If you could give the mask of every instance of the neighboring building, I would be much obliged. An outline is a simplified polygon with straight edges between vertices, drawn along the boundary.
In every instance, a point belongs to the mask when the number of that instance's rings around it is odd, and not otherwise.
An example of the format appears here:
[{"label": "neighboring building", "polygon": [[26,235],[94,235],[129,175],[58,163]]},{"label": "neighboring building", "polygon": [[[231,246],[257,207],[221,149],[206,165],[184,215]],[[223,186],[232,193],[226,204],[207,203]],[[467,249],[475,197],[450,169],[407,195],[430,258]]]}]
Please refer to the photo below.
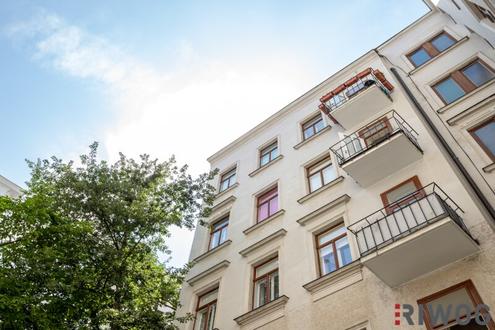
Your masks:
[{"label": "neighboring building", "polygon": [[[469,329],[495,329],[493,320],[482,326],[476,324],[476,306],[482,306],[481,313],[489,317],[483,303],[495,310],[495,224],[488,205],[494,201],[493,186],[495,171],[489,170],[494,145],[492,120],[493,109],[495,52],[487,39],[448,14],[428,2],[432,10],[392,38],[347,66],[209,158],[212,168],[220,168],[220,174],[214,182],[219,191],[206,226],[197,226],[190,258],[194,263],[182,290],[180,315],[192,312],[197,318],[181,327],[185,329],[395,329],[459,329],[459,323],[470,323]],[[449,325],[444,327],[434,318],[437,306],[455,305],[448,316]],[[407,318],[401,317],[402,303],[414,306],[413,325],[407,325]],[[450,127],[446,124],[451,116],[460,116],[463,123]],[[421,308],[426,324],[418,324],[419,304],[433,308]],[[461,306],[458,320],[454,315],[456,306]]]},{"label": "neighboring building", "polygon": [[12,197],[16,197],[20,195],[21,191],[21,187],[20,187],[6,178],[0,175],[0,196],[3,195],[7,195]]}]

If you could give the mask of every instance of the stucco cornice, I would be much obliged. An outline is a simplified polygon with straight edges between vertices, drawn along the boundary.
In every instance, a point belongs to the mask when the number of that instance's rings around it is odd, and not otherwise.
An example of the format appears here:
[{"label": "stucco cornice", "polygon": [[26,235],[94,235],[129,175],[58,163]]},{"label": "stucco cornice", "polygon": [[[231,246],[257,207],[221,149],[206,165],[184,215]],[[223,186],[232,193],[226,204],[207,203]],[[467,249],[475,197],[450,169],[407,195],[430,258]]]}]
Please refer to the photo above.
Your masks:
[{"label": "stucco cornice", "polygon": [[186,279],[187,283],[192,286],[202,279],[210,275],[218,270],[224,269],[230,265],[230,263],[228,260],[224,260],[203,271],[198,274],[191,277],[192,278]]},{"label": "stucco cornice", "polygon": [[240,316],[235,318],[234,320],[238,325],[242,326],[250,323],[263,317],[264,316],[281,309],[285,306],[289,299],[289,297],[283,295],[278,298],[266,304]]},{"label": "stucco cornice", "polygon": [[284,229],[280,229],[255,243],[240,251],[238,252],[244,257],[245,257],[252,252],[271,242],[272,242],[277,239],[286,235],[287,231]]},{"label": "stucco cornice", "polygon": [[305,226],[308,222],[322,214],[340,205],[345,203],[350,200],[350,196],[346,194],[343,195],[320,207],[301,218],[296,221],[302,226]]},{"label": "stucco cornice", "polygon": [[231,240],[227,240],[222,243],[214,248],[200,255],[194,259],[192,260],[196,263],[206,258],[224,248],[232,243],[232,241]]}]

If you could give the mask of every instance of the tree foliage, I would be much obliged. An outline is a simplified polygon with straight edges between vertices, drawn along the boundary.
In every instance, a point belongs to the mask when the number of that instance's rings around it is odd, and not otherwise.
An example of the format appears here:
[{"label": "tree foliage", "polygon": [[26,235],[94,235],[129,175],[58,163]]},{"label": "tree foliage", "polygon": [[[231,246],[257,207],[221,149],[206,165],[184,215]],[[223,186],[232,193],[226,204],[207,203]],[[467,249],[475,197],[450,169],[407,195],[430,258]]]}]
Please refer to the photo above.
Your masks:
[{"label": "tree foliage", "polygon": [[163,163],[144,154],[138,162],[121,154],[119,160],[112,164],[97,159],[97,144],[94,143],[88,154],[81,156],[81,166],[55,158],[28,163],[32,172],[32,177],[22,197],[15,199],[6,196],[0,197],[0,327],[6,329],[172,329],[175,320],[185,321],[174,314],[178,304],[178,293],[187,269],[174,269],[159,261],[158,253],[168,253],[165,242],[172,226],[192,228],[198,218],[208,214],[214,191],[208,183],[214,173],[205,174],[193,179],[187,172],[187,167],[178,167],[173,158]]}]

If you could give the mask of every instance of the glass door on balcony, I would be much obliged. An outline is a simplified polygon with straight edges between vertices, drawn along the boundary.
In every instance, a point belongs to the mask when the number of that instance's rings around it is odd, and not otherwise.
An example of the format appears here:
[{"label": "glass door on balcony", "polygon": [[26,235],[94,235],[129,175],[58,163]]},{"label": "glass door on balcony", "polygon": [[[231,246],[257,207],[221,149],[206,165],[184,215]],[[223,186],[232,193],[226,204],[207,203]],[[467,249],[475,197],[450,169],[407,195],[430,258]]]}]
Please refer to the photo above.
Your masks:
[{"label": "glass door on balcony", "polygon": [[384,117],[377,121],[371,125],[359,131],[358,134],[365,144],[367,148],[368,147],[372,146],[379,143],[388,137],[389,137],[393,130],[388,118]]}]

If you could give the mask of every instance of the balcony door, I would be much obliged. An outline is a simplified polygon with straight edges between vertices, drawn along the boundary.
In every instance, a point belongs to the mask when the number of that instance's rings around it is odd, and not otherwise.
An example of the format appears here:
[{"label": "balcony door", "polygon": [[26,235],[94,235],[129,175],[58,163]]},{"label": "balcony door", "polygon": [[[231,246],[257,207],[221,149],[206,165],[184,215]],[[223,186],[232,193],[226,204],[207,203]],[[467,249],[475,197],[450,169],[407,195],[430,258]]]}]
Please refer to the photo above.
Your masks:
[{"label": "balcony door", "polygon": [[389,119],[385,117],[380,119],[372,124],[359,131],[358,134],[359,136],[364,142],[365,147],[368,148],[373,146],[381,142],[390,136],[393,130],[391,125]]}]

